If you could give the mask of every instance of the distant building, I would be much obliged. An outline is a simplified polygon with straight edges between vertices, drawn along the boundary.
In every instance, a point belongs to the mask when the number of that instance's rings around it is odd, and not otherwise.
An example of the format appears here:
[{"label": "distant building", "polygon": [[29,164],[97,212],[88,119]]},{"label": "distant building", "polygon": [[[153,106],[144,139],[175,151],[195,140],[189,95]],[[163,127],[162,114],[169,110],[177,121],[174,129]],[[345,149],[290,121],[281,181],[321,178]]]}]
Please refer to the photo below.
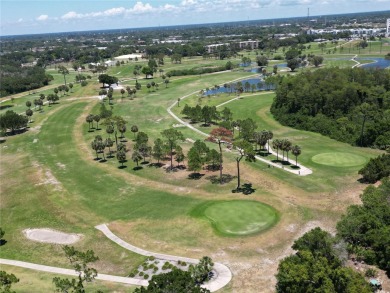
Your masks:
[{"label": "distant building", "polygon": [[390,17],[388,20],[387,18],[386,31],[386,37],[390,37]]}]

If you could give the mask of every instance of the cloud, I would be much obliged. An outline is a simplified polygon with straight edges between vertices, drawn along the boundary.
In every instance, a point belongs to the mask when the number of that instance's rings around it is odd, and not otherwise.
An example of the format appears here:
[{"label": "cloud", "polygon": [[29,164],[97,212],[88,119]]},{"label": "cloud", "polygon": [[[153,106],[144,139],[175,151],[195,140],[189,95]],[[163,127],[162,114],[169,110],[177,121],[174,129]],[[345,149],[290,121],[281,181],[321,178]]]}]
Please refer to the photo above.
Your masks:
[{"label": "cloud", "polygon": [[71,11],[67,13],[62,16],[61,15],[61,19],[66,20],[78,19],[83,18],[83,14],[79,14],[73,11]]},{"label": "cloud", "polygon": [[35,19],[39,21],[44,21],[49,19],[49,16],[47,15],[41,15]]}]

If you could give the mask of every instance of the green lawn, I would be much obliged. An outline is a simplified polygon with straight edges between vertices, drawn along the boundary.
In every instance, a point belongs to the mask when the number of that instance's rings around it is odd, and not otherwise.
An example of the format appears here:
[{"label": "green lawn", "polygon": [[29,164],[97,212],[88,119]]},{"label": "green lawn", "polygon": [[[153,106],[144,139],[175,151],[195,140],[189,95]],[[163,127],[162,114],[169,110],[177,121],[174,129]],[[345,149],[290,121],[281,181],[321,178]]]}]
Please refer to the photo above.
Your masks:
[{"label": "green lawn", "polygon": [[211,201],[197,207],[191,213],[194,217],[198,217],[207,219],[216,231],[220,234],[226,236],[244,236],[259,233],[271,227],[276,224],[279,218],[278,212],[270,206],[259,202],[247,200],[235,200],[233,201]]}]

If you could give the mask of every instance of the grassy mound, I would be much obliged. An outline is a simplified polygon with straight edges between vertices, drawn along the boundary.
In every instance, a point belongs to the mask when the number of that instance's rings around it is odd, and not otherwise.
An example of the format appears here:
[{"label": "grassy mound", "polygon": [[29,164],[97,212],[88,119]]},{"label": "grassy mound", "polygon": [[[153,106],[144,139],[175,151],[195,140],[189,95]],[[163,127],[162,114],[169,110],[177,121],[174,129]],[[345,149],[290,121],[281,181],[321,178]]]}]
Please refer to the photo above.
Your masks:
[{"label": "grassy mound", "polygon": [[201,217],[209,220],[216,232],[225,236],[241,236],[255,234],[264,231],[276,224],[279,219],[278,212],[270,206],[256,201],[240,200],[235,200],[231,201],[214,201],[198,206],[192,213],[193,216]]},{"label": "grassy mound", "polygon": [[318,164],[327,165],[327,166],[344,167],[349,167],[356,166],[364,164],[367,160],[363,157],[355,154],[346,153],[342,152],[333,152],[331,153],[323,153],[316,155],[312,157],[312,161]]}]

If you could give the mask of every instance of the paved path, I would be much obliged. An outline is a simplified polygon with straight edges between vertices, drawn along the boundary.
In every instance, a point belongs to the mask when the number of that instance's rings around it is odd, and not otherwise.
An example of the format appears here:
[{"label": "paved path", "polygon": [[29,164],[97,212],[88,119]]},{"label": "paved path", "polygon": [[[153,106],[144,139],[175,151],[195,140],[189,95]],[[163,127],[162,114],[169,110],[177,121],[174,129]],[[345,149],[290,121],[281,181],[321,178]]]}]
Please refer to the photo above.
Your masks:
[{"label": "paved path", "polygon": [[[147,251],[132,245],[126,242],[112,233],[105,223],[94,227],[104,233],[108,238],[122,247],[135,253],[140,254],[146,256],[153,256],[159,259],[175,261],[184,261],[188,263],[197,264],[200,260],[189,258],[163,254]],[[214,270],[216,274],[215,278],[201,286],[213,292],[216,291],[227,285],[230,281],[232,277],[232,273],[228,267],[220,263],[214,262]]]},{"label": "paved path", "polygon": [[351,62],[352,61],[356,63],[353,67],[352,65],[352,68],[358,67],[362,64],[356,60],[354,59],[358,57],[358,55],[355,55],[355,56],[351,58]]},{"label": "paved path", "polygon": [[[277,163],[275,163],[260,156],[255,156],[256,159],[276,168],[282,169],[288,172],[301,176],[306,176],[312,174],[312,170],[300,164],[296,164],[301,168],[299,169],[291,169],[288,165],[285,169],[285,166]],[[173,113],[172,108],[177,105],[178,101],[175,101],[171,106],[167,108],[168,113],[181,124],[187,127],[201,135],[207,137],[210,135],[198,129],[189,123],[183,120]],[[235,97],[215,107],[219,107],[235,100],[239,99],[241,97]],[[180,101],[194,94],[199,93],[196,91],[180,98]],[[295,162],[289,158],[288,163],[289,161],[291,165],[295,165]],[[272,154],[276,155],[276,151],[275,153],[270,146],[269,150]]]},{"label": "paved path", "polygon": [[[66,275],[74,276],[78,276],[78,274],[75,270],[62,268],[43,265],[32,263],[20,261],[5,259],[0,259],[0,264],[15,266],[29,269],[52,273]],[[127,284],[131,285],[144,286],[148,286],[148,281],[134,278],[123,277],[98,273],[97,280],[102,280],[107,281]]]}]

